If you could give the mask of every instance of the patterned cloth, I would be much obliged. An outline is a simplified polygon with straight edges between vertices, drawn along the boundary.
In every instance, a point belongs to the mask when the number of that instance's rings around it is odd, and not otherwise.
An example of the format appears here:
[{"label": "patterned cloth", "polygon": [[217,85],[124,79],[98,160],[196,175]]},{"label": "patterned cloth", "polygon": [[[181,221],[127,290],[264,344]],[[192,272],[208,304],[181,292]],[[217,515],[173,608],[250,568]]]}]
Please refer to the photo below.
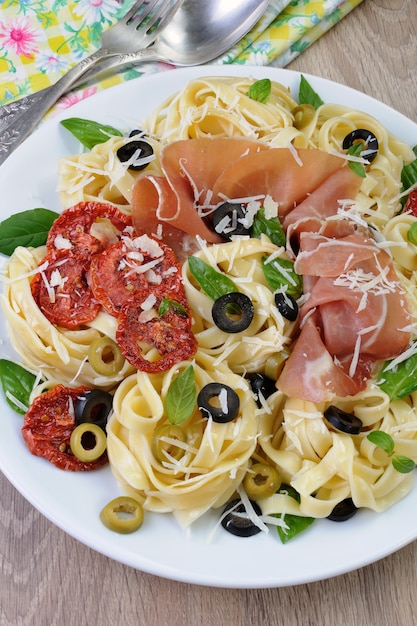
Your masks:
[{"label": "patterned cloth", "polygon": [[[102,32],[120,20],[135,0],[127,0],[122,4],[116,0],[0,0],[0,106],[51,85],[73,65],[99,48]],[[359,4],[363,0],[271,0],[265,13],[250,33],[224,55],[212,62],[219,64],[233,64],[266,65],[274,61],[274,65],[284,67],[299,54]],[[110,86],[147,74],[168,70],[174,67],[165,63],[146,63],[132,68],[115,71],[110,78],[90,84],[63,97],[56,105],[56,109],[66,108],[78,101]]]}]

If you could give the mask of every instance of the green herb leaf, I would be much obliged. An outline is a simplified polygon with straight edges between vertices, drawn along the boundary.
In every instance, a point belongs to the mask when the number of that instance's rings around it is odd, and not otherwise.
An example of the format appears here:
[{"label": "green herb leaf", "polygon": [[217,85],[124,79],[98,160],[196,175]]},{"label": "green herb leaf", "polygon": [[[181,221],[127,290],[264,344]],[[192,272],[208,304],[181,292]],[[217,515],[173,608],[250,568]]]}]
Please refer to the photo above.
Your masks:
[{"label": "green herb leaf", "polygon": [[[409,164],[405,165],[402,169],[401,175],[402,187],[402,191],[406,191],[417,182],[417,159],[416,159]],[[407,198],[405,195],[402,199],[402,203],[405,204]],[[414,153],[417,157],[417,146],[413,148]]]},{"label": "green herb leaf", "polygon": [[165,409],[170,423],[176,425],[180,424],[189,418],[193,412],[196,404],[197,393],[193,366],[191,364],[174,379],[169,388],[165,400]]},{"label": "green herb leaf", "polygon": [[45,244],[47,239],[48,233],[53,223],[60,214],[43,208],[33,209],[14,214],[0,223],[0,252],[6,255],[10,256],[18,246],[31,247],[38,247]]},{"label": "green herb leaf", "polygon": [[320,97],[315,91],[304,76],[302,74],[300,81],[298,99],[299,104],[308,104],[312,105],[316,109],[318,108],[325,103],[323,101]]},{"label": "green herb leaf", "polygon": [[62,126],[63,126],[73,134],[87,149],[91,150],[96,145],[108,141],[111,136],[123,136],[123,133],[114,127],[108,125],[104,125],[94,121],[80,118],[69,118],[60,122]]},{"label": "green herb leaf", "polygon": [[269,100],[271,92],[272,85],[270,79],[266,78],[255,81],[249,88],[247,95],[252,99],[260,102],[265,103]]},{"label": "green herb leaf", "polygon": [[213,268],[213,267],[197,257],[191,255],[188,260],[190,271],[193,276],[198,283],[205,294],[215,301],[220,297],[226,294],[240,291],[229,277]]},{"label": "green herb leaf", "polygon": [[[26,410],[22,409],[22,405],[27,408],[29,407],[30,397],[36,378],[36,376],[21,366],[11,361],[4,359],[0,359],[0,380],[5,398],[10,407],[17,413],[24,415]],[[16,399],[17,403],[12,400]]]},{"label": "green herb leaf", "polygon": [[[353,161],[348,161],[348,165],[351,170],[360,177],[365,178],[366,176],[366,172],[364,164],[359,162]],[[363,144],[364,143],[360,142],[352,145],[347,151],[347,154],[353,156],[360,157],[363,149]]]},{"label": "green herb leaf", "polygon": [[[277,533],[282,543],[285,544],[291,539],[299,534],[312,525],[316,518],[306,517],[290,514],[280,515],[276,514],[277,518],[281,517],[288,528],[283,528],[277,525]],[[298,502],[300,502],[300,495],[291,486],[282,484],[277,493],[286,493]]]},{"label": "green herb leaf", "polygon": [[411,459],[405,456],[401,455],[395,455],[392,460],[392,464],[395,470],[403,474],[412,472],[416,466],[415,462]]},{"label": "green herb leaf", "polygon": [[277,245],[278,247],[285,246],[286,240],[286,236],[279,220],[277,217],[267,219],[265,216],[265,209],[261,208],[256,215],[253,223],[251,235],[255,238],[260,238],[261,234],[267,235],[273,244]]},{"label": "green herb leaf", "polygon": [[417,389],[417,353],[400,363],[393,369],[386,371],[385,369],[389,364],[389,360],[385,365],[377,377],[377,383],[383,391],[389,395],[390,399],[400,399],[408,395]]},{"label": "green herb leaf", "polygon": [[377,431],[372,431],[368,433],[367,438],[370,442],[374,444],[383,450],[389,456],[393,455],[394,449],[394,441],[392,437],[387,433],[383,431],[375,430]]},{"label": "green herb leaf", "polygon": [[183,317],[188,317],[188,313],[184,306],[180,303],[168,297],[164,297],[159,306],[158,311],[158,315],[161,317],[170,310],[173,310],[177,314]]},{"label": "green herb leaf", "polygon": [[407,239],[413,244],[417,246],[417,221],[415,221],[408,230],[407,233]]},{"label": "green herb leaf", "polygon": [[262,266],[265,277],[270,287],[274,291],[281,289],[286,288],[286,293],[297,299],[302,295],[303,290],[302,277],[295,272],[294,267],[294,263],[285,259],[277,258],[270,262],[266,262],[267,257],[263,257],[262,262]]}]

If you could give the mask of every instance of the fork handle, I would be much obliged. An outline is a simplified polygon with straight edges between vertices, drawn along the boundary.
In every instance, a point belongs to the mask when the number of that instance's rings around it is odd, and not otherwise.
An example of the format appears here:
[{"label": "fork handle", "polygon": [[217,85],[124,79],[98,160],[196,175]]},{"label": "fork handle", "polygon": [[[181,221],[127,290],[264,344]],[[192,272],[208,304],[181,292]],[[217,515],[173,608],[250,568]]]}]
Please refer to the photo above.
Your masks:
[{"label": "fork handle", "polygon": [[29,106],[24,112],[13,119],[0,133],[0,163],[33,131],[43,116],[58,99],[92,67],[98,63],[101,59],[120,55],[115,54],[104,48],[101,48],[84,59],[72,68],[53,85],[48,88],[43,90],[41,95],[35,94],[34,102],[33,106]]}]

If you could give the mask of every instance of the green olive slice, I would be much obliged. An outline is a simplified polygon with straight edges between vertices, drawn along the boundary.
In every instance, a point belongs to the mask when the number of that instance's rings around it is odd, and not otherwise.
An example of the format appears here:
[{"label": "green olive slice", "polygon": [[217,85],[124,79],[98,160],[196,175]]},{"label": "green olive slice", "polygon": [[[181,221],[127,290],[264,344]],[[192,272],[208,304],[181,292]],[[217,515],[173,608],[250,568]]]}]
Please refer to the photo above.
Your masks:
[{"label": "green olive slice", "polygon": [[111,377],[119,373],[123,368],[125,361],[120,348],[117,343],[107,336],[103,336],[95,339],[90,345],[88,352],[88,360],[93,369],[100,375]]},{"label": "green olive slice", "polygon": [[107,446],[107,442],[106,435],[101,427],[96,424],[84,422],[76,426],[71,435],[70,440],[70,444],[71,450],[75,457],[84,462],[93,462],[100,458],[105,451]]},{"label": "green olive slice", "polygon": [[244,488],[249,498],[255,500],[265,499],[273,495],[279,488],[282,482],[277,469],[269,465],[262,463],[255,463],[250,467],[245,476],[243,483]]},{"label": "green olive slice", "polygon": [[153,434],[152,444],[151,447],[153,455],[158,462],[166,462],[171,457],[179,461],[185,453],[185,449],[175,444],[175,441],[186,443],[186,435],[184,431],[180,426],[172,424],[165,424],[156,428]]},{"label": "green olive slice", "polygon": [[140,528],[143,522],[144,515],[142,506],[138,501],[131,497],[127,496],[119,496],[111,501],[104,507],[100,513],[100,519],[105,526],[110,530],[123,534],[128,534],[134,532]]},{"label": "green olive slice", "polygon": [[316,111],[312,105],[308,104],[303,104],[295,107],[292,111],[294,118],[294,127],[300,130],[305,129],[312,121],[316,115]]}]

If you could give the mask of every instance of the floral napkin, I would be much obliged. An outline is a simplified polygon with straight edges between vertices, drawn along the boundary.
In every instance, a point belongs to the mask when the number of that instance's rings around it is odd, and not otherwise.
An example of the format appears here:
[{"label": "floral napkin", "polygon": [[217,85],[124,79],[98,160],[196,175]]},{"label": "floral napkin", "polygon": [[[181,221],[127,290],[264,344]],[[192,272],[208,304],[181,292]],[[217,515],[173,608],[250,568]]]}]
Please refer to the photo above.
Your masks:
[{"label": "floral napkin", "polygon": [[[122,4],[116,0],[0,0],[0,106],[46,87],[53,83],[74,64],[99,48],[102,32],[121,19],[135,0],[127,0]],[[253,29],[235,46],[212,63],[219,64],[269,65],[272,61],[277,66],[284,67],[299,54],[358,5],[363,0],[271,0],[264,14]],[[110,78],[89,84],[64,96],[56,105],[56,109],[66,108],[78,101],[110,86],[147,74],[173,69],[174,66],[164,63],[147,63],[115,71]]]}]

